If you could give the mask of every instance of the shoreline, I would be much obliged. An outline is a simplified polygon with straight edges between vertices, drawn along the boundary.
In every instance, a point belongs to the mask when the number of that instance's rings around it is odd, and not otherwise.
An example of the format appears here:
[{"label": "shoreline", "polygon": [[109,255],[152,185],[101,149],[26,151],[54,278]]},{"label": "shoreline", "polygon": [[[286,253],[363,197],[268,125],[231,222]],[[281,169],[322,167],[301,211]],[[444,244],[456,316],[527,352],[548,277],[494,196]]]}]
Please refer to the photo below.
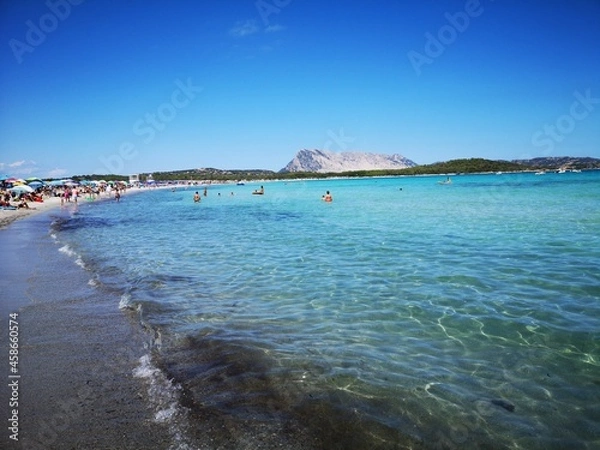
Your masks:
[{"label": "shoreline", "polygon": [[[80,196],[78,202],[73,201],[61,203],[61,197],[51,197],[47,198],[41,203],[33,202],[29,202],[30,208],[8,209],[0,209],[0,230],[4,229],[14,222],[18,220],[33,216],[58,208],[64,209],[68,208],[72,208],[80,204],[89,203],[85,196]],[[137,188],[133,187],[121,192],[122,198],[136,193],[140,193],[150,191],[154,189],[161,189],[165,187],[160,186],[153,188]],[[102,193],[100,196],[92,201],[114,201],[114,194]]]},{"label": "shoreline", "polygon": [[[13,214],[3,218],[0,239],[4,259],[16,262],[7,267],[0,279],[2,323],[8,324],[9,317],[15,318],[18,341],[18,360],[14,367],[6,356],[0,366],[4,374],[15,374],[15,390],[1,389],[0,396],[4,420],[11,420],[17,427],[17,435],[5,429],[0,440],[0,448],[54,449],[75,448],[113,449],[169,448],[174,444],[167,424],[156,421],[153,405],[148,402],[145,380],[135,377],[134,372],[140,365],[140,358],[148,352],[149,338],[134,316],[119,309],[119,293],[90,285],[90,273],[78,265],[68,253],[60,250],[63,244],[56,241],[49,231],[56,209],[66,214],[74,203],[62,208],[58,196],[55,201],[45,201],[41,209],[6,211]],[[0,352],[9,356],[9,339],[0,339]],[[8,329],[0,325],[3,335],[8,336]]]},{"label": "shoreline", "polygon": [[17,220],[44,212],[61,206],[61,199],[58,197],[52,197],[45,199],[43,203],[31,202],[31,209],[21,208],[12,210],[8,209],[0,209],[0,229],[4,228]]}]

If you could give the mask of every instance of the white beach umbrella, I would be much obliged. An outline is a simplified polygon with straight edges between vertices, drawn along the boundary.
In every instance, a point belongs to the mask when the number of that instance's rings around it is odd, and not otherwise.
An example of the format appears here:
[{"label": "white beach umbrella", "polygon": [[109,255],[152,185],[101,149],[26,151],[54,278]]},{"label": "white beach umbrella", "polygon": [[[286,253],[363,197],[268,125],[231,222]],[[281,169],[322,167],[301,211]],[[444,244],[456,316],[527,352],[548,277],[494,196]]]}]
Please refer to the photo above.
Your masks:
[{"label": "white beach umbrella", "polygon": [[33,193],[34,189],[29,186],[25,185],[18,185],[9,189],[9,191],[15,193],[20,194],[25,192],[26,193]]}]

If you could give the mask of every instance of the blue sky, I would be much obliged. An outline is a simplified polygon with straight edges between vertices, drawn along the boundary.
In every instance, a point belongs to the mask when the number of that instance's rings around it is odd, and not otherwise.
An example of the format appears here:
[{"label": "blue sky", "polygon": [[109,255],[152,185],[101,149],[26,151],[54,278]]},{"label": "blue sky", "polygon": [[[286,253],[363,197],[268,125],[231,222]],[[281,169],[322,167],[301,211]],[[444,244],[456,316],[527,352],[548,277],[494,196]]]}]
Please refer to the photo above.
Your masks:
[{"label": "blue sky", "polygon": [[600,156],[600,0],[469,0],[465,1],[403,0],[389,2],[302,0],[142,1],[59,0],[0,2],[0,173],[21,176],[61,177],[95,173],[137,173],[205,167],[282,169],[302,148],[401,154],[420,164],[466,157],[516,159],[543,156]]}]

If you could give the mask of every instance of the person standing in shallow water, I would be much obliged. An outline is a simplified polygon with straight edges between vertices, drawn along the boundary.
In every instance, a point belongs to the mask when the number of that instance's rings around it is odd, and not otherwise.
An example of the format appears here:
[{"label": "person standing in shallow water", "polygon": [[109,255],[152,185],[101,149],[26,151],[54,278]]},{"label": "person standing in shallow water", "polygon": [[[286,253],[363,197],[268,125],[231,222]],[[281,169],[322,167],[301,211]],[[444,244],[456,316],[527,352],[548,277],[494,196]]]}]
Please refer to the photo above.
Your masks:
[{"label": "person standing in shallow water", "polygon": [[199,203],[201,200],[201,198],[197,190],[194,195],[193,199],[195,203]]}]

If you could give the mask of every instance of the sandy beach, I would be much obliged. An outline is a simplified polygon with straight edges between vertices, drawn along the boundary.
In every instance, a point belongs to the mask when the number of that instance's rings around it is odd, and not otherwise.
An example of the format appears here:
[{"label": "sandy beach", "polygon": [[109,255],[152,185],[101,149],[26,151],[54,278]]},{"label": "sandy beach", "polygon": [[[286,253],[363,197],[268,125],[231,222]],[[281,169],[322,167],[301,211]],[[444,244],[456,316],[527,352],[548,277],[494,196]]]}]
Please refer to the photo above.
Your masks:
[{"label": "sandy beach", "polygon": [[0,228],[5,227],[14,221],[25,217],[43,212],[61,206],[61,199],[58,197],[45,198],[43,203],[35,203],[31,202],[29,210],[25,208],[13,209],[0,209]]},{"label": "sandy beach", "polygon": [[[133,317],[118,309],[118,296],[89,286],[89,274],[64,253],[59,251],[49,231],[50,222],[57,216],[68,214],[76,206],[73,202],[62,205],[59,197],[35,204],[35,209],[0,210],[0,246],[4,260],[15,262],[6,266],[0,278],[1,306],[0,351],[4,356],[0,365],[3,374],[10,374],[12,386],[0,389],[0,401],[3,420],[15,426],[11,432],[6,426],[0,438],[0,447],[8,449],[128,449],[168,448],[170,442],[168,430],[154,419],[154,412],[145,397],[147,389],[143,381],[133,375],[140,358],[147,350],[147,338]],[[9,364],[8,317],[14,319],[10,331],[16,338],[17,354],[16,364]]]},{"label": "sandy beach", "polygon": [[[61,197],[45,197],[43,202],[29,202],[29,208],[8,209],[0,208],[0,229],[5,227],[15,221],[26,217],[42,213],[52,209],[61,207],[66,209],[76,207],[80,203],[87,202],[86,193],[79,197],[78,202],[72,201],[63,203]],[[114,200],[114,193],[102,193],[93,201],[101,201]],[[148,189],[130,188],[124,191],[121,191],[121,195],[125,196],[134,193],[146,191]]]}]

